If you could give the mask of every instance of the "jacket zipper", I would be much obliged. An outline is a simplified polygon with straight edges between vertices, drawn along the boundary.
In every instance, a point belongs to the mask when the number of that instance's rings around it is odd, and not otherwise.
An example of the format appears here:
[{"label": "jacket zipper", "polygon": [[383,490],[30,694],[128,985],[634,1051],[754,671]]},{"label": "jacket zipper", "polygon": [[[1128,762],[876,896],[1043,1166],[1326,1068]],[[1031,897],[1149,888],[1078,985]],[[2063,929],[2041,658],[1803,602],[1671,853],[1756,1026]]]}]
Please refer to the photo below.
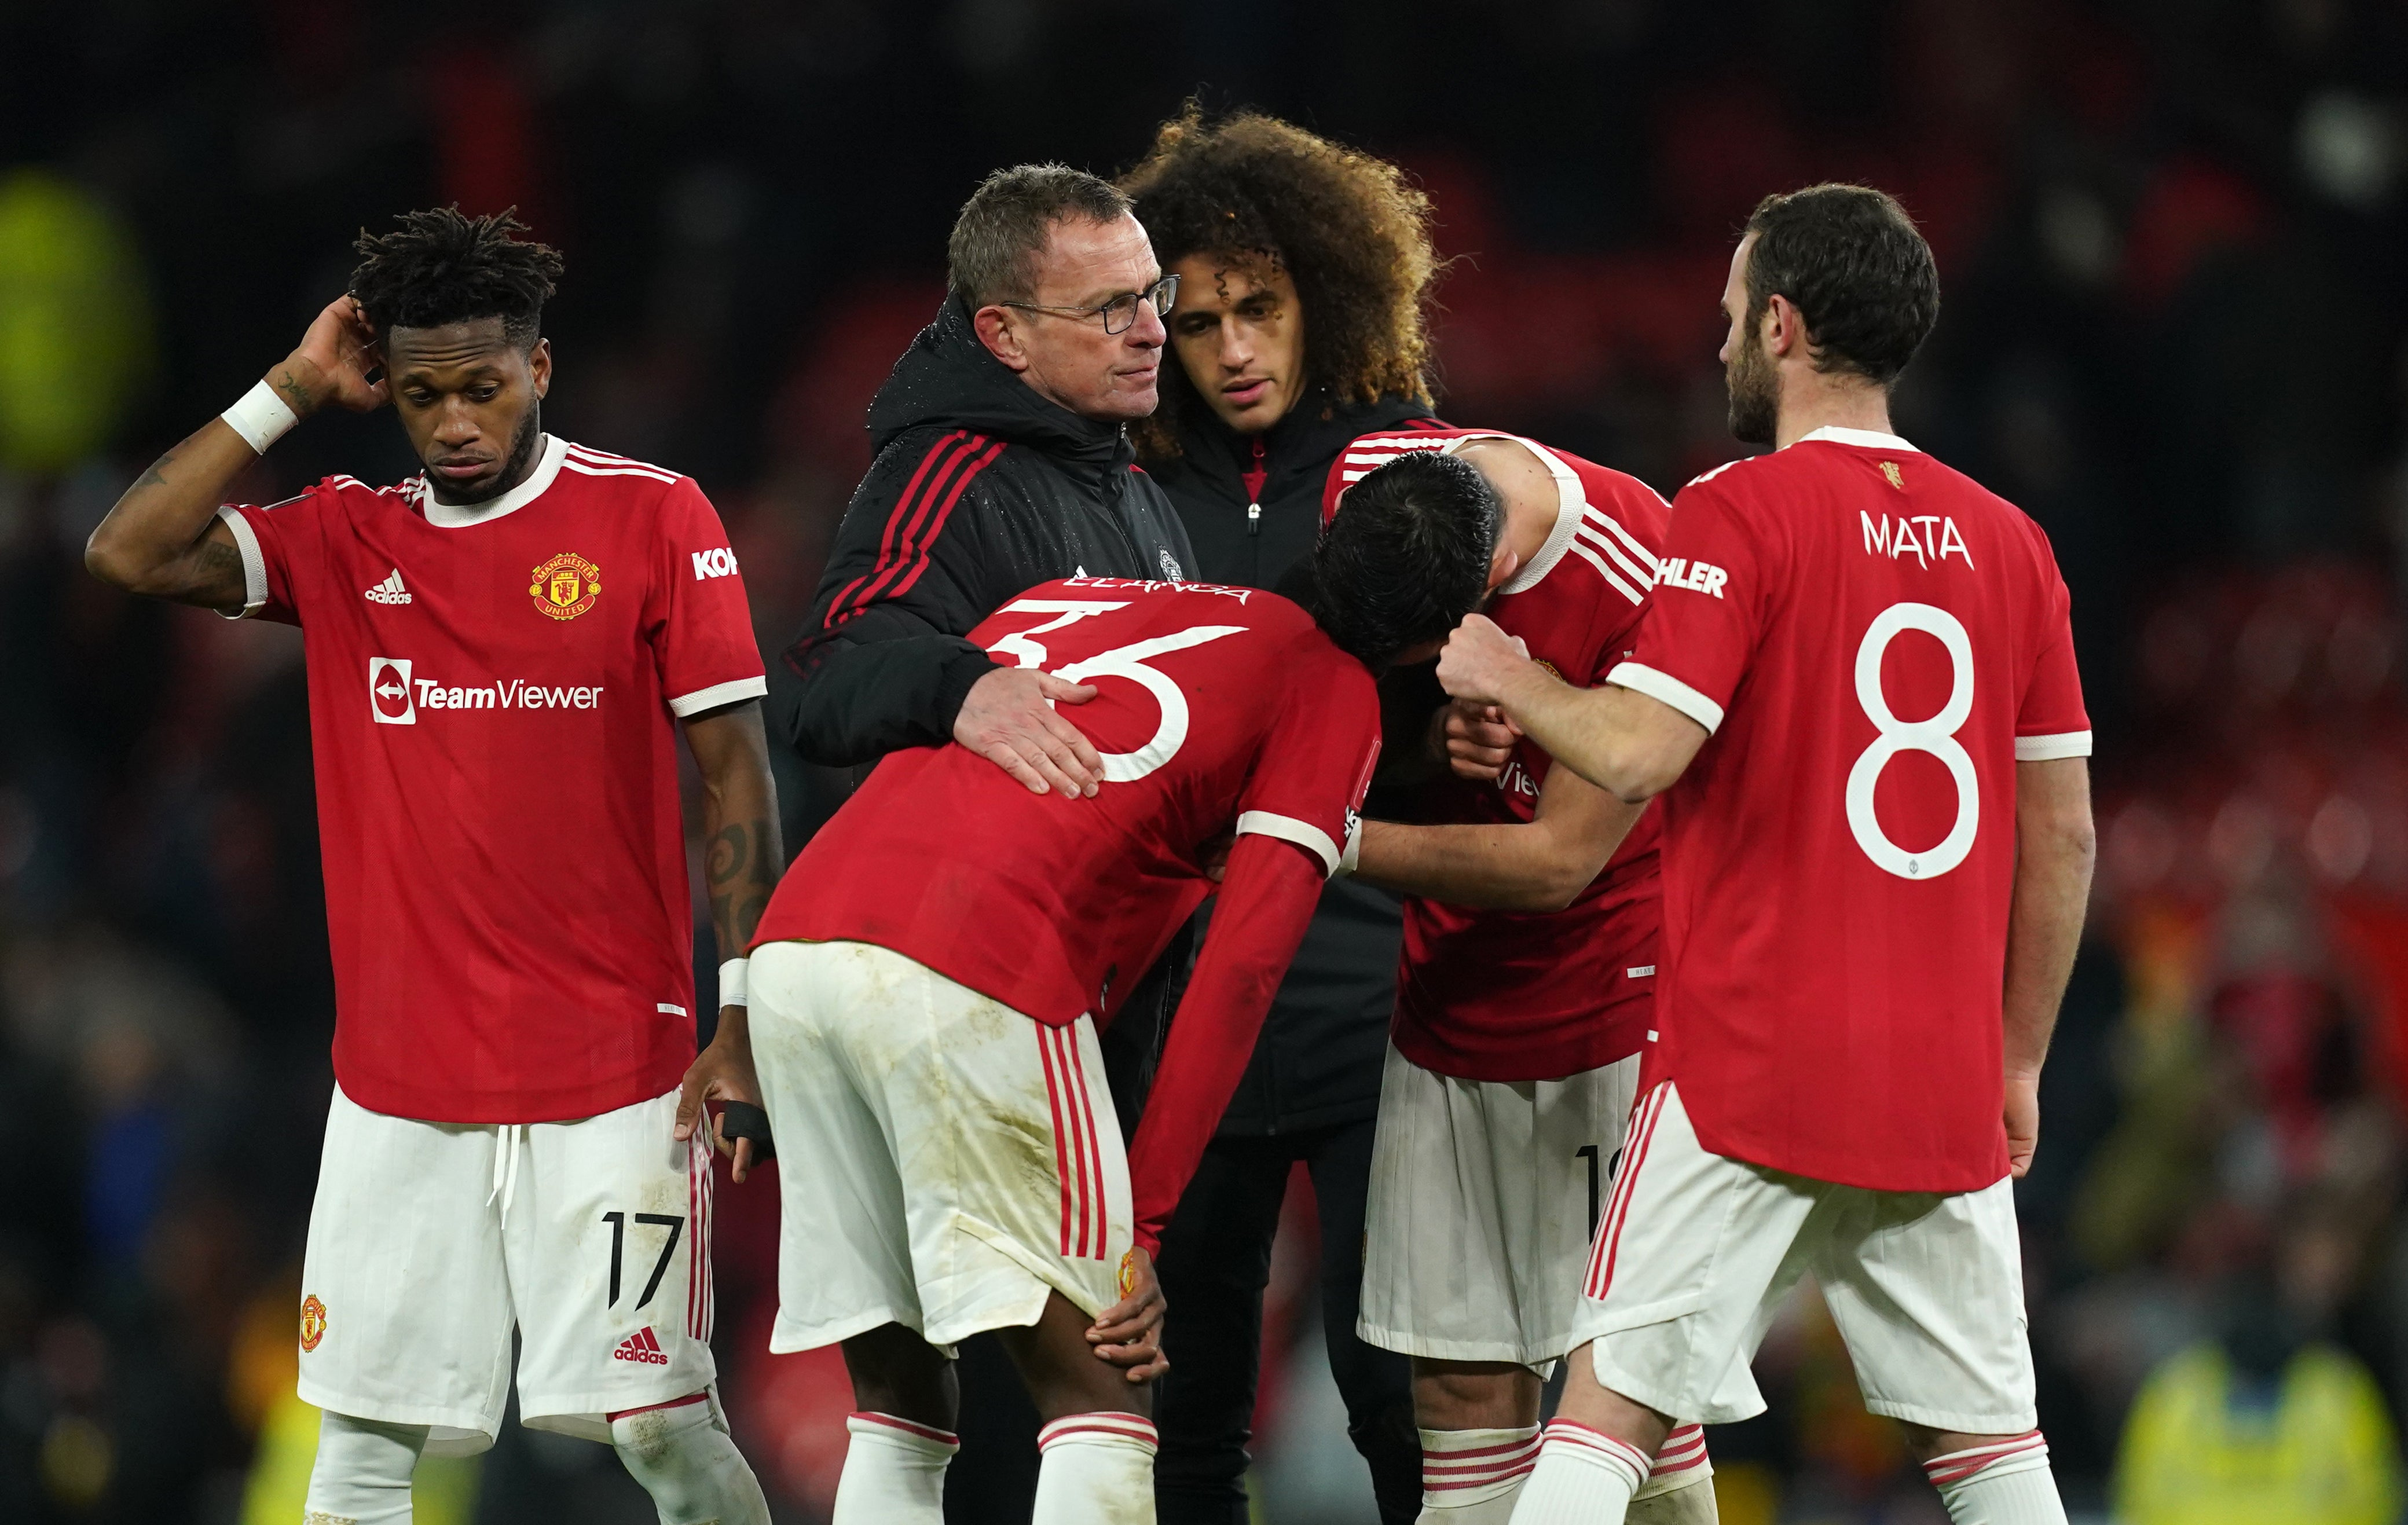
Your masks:
[{"label": "jacket zipper", "polygon": [[1258,534],[1262,510],[1260,500],[1267,479],[1265,438],[1258,434],[1251,438],[1251,464],[1242,473],[1249,498],[1247,513],[1250,537]]}]

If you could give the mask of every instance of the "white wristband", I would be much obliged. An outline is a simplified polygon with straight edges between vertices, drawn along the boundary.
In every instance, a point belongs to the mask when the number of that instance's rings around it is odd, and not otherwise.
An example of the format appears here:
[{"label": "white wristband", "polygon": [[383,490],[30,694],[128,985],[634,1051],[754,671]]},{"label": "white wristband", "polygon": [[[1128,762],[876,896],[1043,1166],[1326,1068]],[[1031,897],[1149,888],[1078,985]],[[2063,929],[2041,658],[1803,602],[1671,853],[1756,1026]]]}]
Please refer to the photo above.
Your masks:
[{"label": "white wristband", "polygon": [[296,424],[299,417],[264,379],[220,416],[258,453],[265,454],[269,446]]},{"label": "white wristband", "polygon": [[724,961],[718,971],[719,1006],[749,1006],[748,990],[749,959],[744,957]]}]

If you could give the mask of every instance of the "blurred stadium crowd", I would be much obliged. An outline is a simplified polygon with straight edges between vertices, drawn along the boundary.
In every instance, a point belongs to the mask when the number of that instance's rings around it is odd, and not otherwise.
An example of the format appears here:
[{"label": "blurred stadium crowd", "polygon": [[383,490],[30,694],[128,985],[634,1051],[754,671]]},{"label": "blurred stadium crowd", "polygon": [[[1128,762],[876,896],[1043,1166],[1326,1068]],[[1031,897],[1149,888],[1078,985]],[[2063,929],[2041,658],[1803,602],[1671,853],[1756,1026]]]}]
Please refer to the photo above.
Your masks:
[{"label": "blurred stadium crowd", "polygon": [[[2099,738],[2099,899],[2047,1078],[2041,1160],[2020,1195],[2043,1423],[2076,1508],[2135,1521],[2386,1522],[2402,1500],[2393,1417],[2408,1395],[2408,696],[2400,594],[2408,551],[2408,9],[2393,0],[1532,0],[1509,6],[1420,0],[952,0],[924,4],[499,0],[466,16],[350,0],[113,0],[0,12],[0,1519],[150,1522],[294,1519],[314,1425],[291,1396],[297,1259],[327,1094],[331,1006],[297,634],[119,597],[81,574],[82,540],[139,464],[240,394],[343,282],[353,231],[412,205],[516,206],[570,266],[548,322],[561,366],[548,427],[695,475],[730,525],[767,650],[800,620],[833,523],[867,458],[862,408],[939,295],[944,229],[981,173],[1027,158],[1118,172],[1187,94],[1260,107],[1401,160],[1432,193],[1440,221],[1441,412],[1536,434],[1665,490],[1728,456],[1715,305],[1735,225],[1764,191],[1858,178],[1896,192],[1925,224],[1946,282],[1942,326],[1898,397],[1901,432],[2021,504],[2053,537],[2069,584]],[[1888,1425],[1864,1416],[1829,1326],[1805,1300],[1763,1357],[1771,1415],[1713,1437],[1733,1523],[1937,1518]],[[774,1186],[722,1190],[722,1358],[739,1430],[792,1518],[811,1519],[832,1492],[847,1402],[824,1358],[765,1356]],[[422,1519],[649,1518],[644,1502],[597,1448],[515,1432],[484,1460],[422,1481]],[[1369,1518],[1359,1469],[1295,1379],[1267,1393],[1261,1449],[1271,1520]],[[397,428],[373,416],[315,423],[257,468],[256,501],[335,469],[380,482],[415,469]],[[1304,1273],[1283,1259],[1273,1345],[1317,1364]],[[577,822],[528,820],[524,853],[564,853]],[[1334,1446],[1335,1486],[1297,1459]]]}]

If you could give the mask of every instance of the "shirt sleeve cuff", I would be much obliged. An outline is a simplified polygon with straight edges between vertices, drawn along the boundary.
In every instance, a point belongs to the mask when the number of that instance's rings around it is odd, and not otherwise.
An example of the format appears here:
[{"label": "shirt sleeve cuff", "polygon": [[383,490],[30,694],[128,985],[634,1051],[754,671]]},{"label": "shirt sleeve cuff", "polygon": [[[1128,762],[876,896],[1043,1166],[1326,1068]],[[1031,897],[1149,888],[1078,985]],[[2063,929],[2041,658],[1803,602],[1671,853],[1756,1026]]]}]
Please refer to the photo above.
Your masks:
[{"label": "shirt sleeve cuff", "polygon": [[2088,756],[2092,755],[2092,734],[2088,729],[2084,731],[2016,737],[2015,755],[2018,763]]},{"label": "shirt sleeve cuff", "polygon": [[245,588],[244,602],[238,611],[217,611],[223,618],[237,619],[252,616],[267,600],[267,581],[264,554],[253,528],[240,510],[231,504],[218,509],[217,517],[227,525],[236,543],[242,562]]},{"label": "shirt sleeve cuff", "polygon": [[1723,707],[1687,684],[1656,669],[1631,662],[1621,662],[1608,673],[1606,682],[1653,698],[1697,722],[1711,734],[1717,732],[1726,713]]},{"label": "shirt sleeve cuff", "polygon": [[1284,815],[1264,811],[1247,811],[1239,815],[1235,829],[1236,834],[1260,834],[1291,842],[1314,854],[1323,862],[1326,878],[1338,870],[1341,856],[1340,847],[1327,834],[1311,824]]},{"label": "shirt sleeve cuff", "polygon": [[674,715],[682,718],[750,698],[758,698],[767,695],[767,677],[757,675],[723,683],[669,698],[667,702]]}]

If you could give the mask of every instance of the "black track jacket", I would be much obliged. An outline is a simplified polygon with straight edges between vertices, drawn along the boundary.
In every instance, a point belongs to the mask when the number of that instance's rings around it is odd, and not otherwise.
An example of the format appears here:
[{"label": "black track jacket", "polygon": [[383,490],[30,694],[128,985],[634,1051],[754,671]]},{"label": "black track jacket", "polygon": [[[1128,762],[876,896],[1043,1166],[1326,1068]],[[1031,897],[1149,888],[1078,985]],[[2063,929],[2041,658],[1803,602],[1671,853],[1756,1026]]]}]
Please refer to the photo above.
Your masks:
[{"label": "black track jacket", "polygon": [[[1402,934],[1400,901],[1383,891],[1342,878],[1331,882],[1266,1019],[1255,1053],[1223,1120],[1223,1133],[1258,1135],[1358,1121],[1376,1113]],[[1359,435],[1436,422],[1426,404],[1391,397],[1369,404],[1339,403],[1317,392],[1303,397],[1285,418],[1259,436],[1240,438],[1193,400],[1173,421],[1182,453],[1148,467],[1179,512],[1197,553],[1196,574],[1209,583],[1269,588],[1311,551],[1318,536],[1324,482],[1334,459]]]},{"label": "black track jacket", "polygon": [[807,761],[831,768],[866,764],[901,747],[946,742],[968,689],[996,664],[964,636],[1010,597],[1038,583],[1075,574],[1178,580],[1195,574],[1187,534],[1161,489],[1137,468],[1122,426],[1085,419],[1046,400],[984,349],[960,299],[949,295],[936,320],[917,336],[872,402],[867,418],[876,460],[853,496],[837,533],[811,616],[800,637],[770,668],[770,727]]}]

